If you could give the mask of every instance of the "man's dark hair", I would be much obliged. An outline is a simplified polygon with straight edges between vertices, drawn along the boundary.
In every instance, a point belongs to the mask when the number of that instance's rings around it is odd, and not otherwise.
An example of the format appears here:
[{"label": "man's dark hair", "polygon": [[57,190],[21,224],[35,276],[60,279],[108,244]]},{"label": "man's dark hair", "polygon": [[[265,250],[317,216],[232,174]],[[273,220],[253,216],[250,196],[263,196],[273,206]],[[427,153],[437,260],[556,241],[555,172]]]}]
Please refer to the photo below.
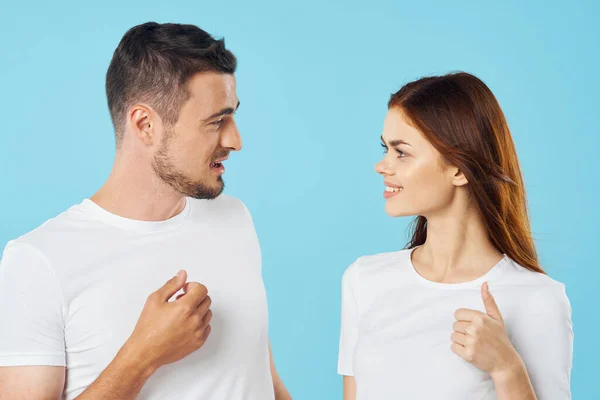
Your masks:
[{"label": "man's dark hair", "polygon": [[235,72],[237,64],[235,56],[225,48],[224,39],[217,40],[203,30],[193,25],[149,22],[131,28],[124,36],[115,51],[106,75],[106,92],[110,114],[115,130],[117,146],[121,143],[124,130],[126,114],[129,107],[137,102],[145,102],[155,109],[167,126],[173,126],[178,119],[180,108],[190,95],[187,86],[189,79],[198,72],[210,71],[231,74]]}]

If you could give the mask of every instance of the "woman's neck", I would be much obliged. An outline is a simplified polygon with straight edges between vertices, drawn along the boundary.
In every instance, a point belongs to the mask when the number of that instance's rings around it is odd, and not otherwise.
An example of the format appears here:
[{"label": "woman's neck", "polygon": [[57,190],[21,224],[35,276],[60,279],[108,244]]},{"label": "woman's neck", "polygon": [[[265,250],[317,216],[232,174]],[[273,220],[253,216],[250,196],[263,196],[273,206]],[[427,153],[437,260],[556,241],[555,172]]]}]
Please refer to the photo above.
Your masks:
[{"label": "woman's neck", "polygon": [[490,241],[483,218],[477,207],[472,205],[467,207],[453,207],[444,212],[427,216],[427,238],[425,243],[413,253],[413,263],[418,272],[426,278],[437,282],[454,283],[469,281],[484,275],[502,259],[503,255]]}]

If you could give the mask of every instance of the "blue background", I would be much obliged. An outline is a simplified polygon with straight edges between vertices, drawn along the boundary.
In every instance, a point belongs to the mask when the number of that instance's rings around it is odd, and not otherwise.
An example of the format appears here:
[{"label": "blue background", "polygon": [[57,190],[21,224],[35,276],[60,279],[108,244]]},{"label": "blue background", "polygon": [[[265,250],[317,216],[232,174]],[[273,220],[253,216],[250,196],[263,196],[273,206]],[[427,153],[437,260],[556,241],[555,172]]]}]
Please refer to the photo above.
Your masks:
[{"label": "blue background", "polygon": [[225,40],[239,58],[238,93],[242,103],[237,119],[246,147],[228,161],[227,192],[244,200],[253,214],[264,253],[264,276],[270,303],[270,333],[279,372],[296,399],[341,399],[341,381],[336,372],[340,301],[340,279],[345,268],[360,255],[398,249],[405,244],[408,219],[393,219],[385,216],[381,180],[372,170],[380,155],[379,139],[389,94],[408,81],[426,75],[464,69],[481,77],[496,94],[512,129],[527,186],[533,230],[543,265],[552,277],[565,283],[572,305],[576,339],[571,391],[576,399],[600,398],[597,376],[599,314],[597,310],[600,270],[595,254],[600,244],[598,201],[600,132],[597,124],[600,62],[600,3],[592,1],[410,1],[326,2],[223,1],[104,1],[82,6],[82,2],[6,2],[1,11],[0,117],[0,246],[95,192],[109,173],[114,152],[114,141],[104,93],[104,76],[114,49],[127,28],[146,21],[194,23]]}]

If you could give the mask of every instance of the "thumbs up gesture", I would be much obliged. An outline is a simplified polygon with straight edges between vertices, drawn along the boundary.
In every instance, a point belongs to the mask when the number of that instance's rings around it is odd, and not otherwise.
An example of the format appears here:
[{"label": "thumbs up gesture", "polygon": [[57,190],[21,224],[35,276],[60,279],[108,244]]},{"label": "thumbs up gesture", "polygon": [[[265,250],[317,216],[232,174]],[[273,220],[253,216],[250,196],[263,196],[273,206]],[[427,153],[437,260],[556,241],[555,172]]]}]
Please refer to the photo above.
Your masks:
[{"label": "thumbs up gesture", "polygon": [[487,282],[481,286],[481,293],[486,313],[468,309],[458,309],[454,315],[456,320],[453,325],[453,332],[451,336],[452,343],[451,348],[453,352],[480,369],[489,373],[493,378],[511,371],[514,366],[522,364],[522,360],[508,338],[503,318],[494,298],[490,292]]}]

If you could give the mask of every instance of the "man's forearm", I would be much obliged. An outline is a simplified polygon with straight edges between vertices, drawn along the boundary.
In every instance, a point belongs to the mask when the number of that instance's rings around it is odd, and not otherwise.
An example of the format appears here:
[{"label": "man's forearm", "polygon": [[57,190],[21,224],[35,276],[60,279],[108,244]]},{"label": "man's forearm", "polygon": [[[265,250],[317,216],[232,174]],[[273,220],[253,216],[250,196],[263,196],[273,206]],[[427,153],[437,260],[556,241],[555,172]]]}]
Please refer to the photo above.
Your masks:
[{"label": "man's forearm", "polygon": [[498,400],[537,400],[525,366],[522,362],[514,368],[504,373],[499,376],[493,377]]},{"label": "man's forearm", "polygon": [[157,369],[142,361],[137,355],[128,345],[125,345],[109,365],[99,376],[76,400],[112,400],[116,399],[125,400],[132,400],[136,399],[147,380]]},{"label": "man's forearm", "polygon": [[269,341],[268,347],[269,353],[270,367],[273,384],[275,396],[275,400],[292,400],[291,396],[287,390],[280,377],[275,366],[271,346]]},{"label": "man's forearm", "polygon": [[275,400],[292,400],[292,398],[290,394],[287,390],[281,379],[277,378],[278,379],[274,380],[274,384]]}]

